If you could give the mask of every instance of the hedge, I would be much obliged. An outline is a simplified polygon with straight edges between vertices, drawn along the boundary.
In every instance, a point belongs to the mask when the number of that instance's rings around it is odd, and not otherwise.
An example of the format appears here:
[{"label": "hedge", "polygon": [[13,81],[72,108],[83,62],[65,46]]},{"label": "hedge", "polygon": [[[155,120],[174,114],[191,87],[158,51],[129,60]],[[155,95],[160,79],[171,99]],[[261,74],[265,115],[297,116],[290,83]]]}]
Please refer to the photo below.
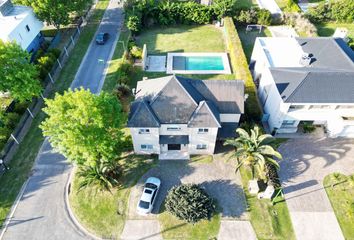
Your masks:
[{"label": "hedge", "polygon": [[245,84],[245,91],[248,95],[248,98],[245,103],[245,110],[246,116],[248,120],[252,120],[256,122],[260,121],[262,113],[259,103],[255,84],[254,84],[252,76],[248,66],[247,59],[243,50],[242,44],[233,21],[231,17],[224,18],[224,23],[226,38],[227,47],[229,52],[232,67],[235,74],[236,79],[244,80]]}]

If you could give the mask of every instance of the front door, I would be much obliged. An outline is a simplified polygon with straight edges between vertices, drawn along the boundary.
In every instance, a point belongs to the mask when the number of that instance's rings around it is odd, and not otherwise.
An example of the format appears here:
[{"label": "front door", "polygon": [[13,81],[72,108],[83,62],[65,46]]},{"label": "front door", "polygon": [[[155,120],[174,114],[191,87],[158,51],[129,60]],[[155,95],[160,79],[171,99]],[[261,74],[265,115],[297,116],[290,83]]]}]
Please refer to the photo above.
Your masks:
[{"label": "front door", "polygon": [[179,144],[168,144],[168,151],[175,150],[181,150],[181,145]]}]

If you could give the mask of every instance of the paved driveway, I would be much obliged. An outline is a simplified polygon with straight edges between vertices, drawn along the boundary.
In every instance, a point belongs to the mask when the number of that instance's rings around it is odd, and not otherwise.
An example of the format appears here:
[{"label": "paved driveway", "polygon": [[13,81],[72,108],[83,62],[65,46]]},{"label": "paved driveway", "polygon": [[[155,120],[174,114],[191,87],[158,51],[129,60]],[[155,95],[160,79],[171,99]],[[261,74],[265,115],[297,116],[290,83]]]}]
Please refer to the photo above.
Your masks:
[{"label": "paved driveway", "polygon": [[281,164],[280,176],[284,190],[285,196],[297,239],[302,240],[315,240],[319,239],[323,240],[344,239],[330,203],[322,184],[324,177],[329,174],[335,172],[340,172],[346,174],[354,173],[354,140],[340,138],[336,139],[327,139],[329,138],[315,139],[308,138],[306,139],[291,139],[281,146],[279,150],[283,156],[283,160]]},{"label": "paved driveway", "polygon": [[[28,239],[45,240],[52,239],[57,240],[68,239],[66,240],[91,239],[76,228],[72,223],[67,212],[64,197],[65,187],[71,170],[71,166],[64,157],[53,151],[48,141],[45,140],[34,164],[34,174],[29,178],[28,183],[5,233],[2,239],[11,240]],[[118,8],[117,2],[112,1],[109,5],[106,11],[99,31],[109,32],[112,38],[103,46],[97,46],[93,41],[91,44],[76,76],[71,87],[73,88],[82,86],[89,89],[95,93],[99,92],[102,86],[104,80],[104,76],[103,72],[109,59],[110,59],[115,45],[114,40],[119,34],[119,27],[123,21],[121,8]],[[98,64],[98,59],[103,59],[103,63]]]}]

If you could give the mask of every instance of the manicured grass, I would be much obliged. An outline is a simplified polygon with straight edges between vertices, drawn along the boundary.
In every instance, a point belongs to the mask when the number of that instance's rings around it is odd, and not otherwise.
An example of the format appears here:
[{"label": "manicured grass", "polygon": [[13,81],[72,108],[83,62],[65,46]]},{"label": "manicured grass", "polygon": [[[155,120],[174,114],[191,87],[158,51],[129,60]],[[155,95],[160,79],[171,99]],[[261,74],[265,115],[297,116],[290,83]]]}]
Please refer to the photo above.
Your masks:
[{"label": "manicured grass", "polygon": [[[33,122],[29,131],[20,145],[16,153],[10,163],[11,170],[0,177],[0,224],[2,224],[12,205],[21,187],[29,176],[34,161],[38,153],[40,147],[43,141],[43,137],[41,131],[38,126],[43,121],[46,116],[42,112],[35,117]],[[88,24],[84,29],[75,48],[71,53],[70,57],[63,69],[59,77],[55,83],[53,90],[50,96],[54,96],[55,91],[61,93],[68,88],[73,80],[77,70],[93,36],[99,23],[99,21],[102,17],[105,9],[108,5],[109,1],[100,1],[96,6],[96,8]]]},{"label": "manicured grass", "polygon": [[283,197],[279,196],[274,199],[275,205],[273,205],[271,201],[266,199],[257,199],[257,196],[249,194],[248,189],[247,191],[248,182],[251,178],[251,171],[243,167],[241,167],[240,171],[244,188],[251,223],[256,233],[258,239],[268,239],[279,240],[284,239],[291,240],[295,238],[290,217],[288,210],[287,205]]},{"label": "manicured grass", "polygon": [[289,1],[285,0],[275,0],[275,1],[281,10],[284,11],[287,6],[287,2]]},{"label": "manicured grass", "polygon": [[164,54],[168,52],[225,52],[225,46],[223,38],[222,30],[212,25],[189,26],[187,25],[176,25],[178,26],[152,28],[141,32],[137,37],[137,43],[141,48],[145,43],[147,46],[148,54]]},{"label": "manicured grass", "polygon": [[330,201],[336,216],[339,223],[345,239],[354,239],[354,175],[348,176],[341,174],[337,173],[333,173],[325,177],[323,184],[325,188]]},{"label": "manicured grass", "polygon": [[243,48],[248,62],[250,62],[250,60],[252,53],[255,41],[257,37],[271,37],[271,33],[270,32],[267,28],[263,28],[262,32],[256,31],[246,32],[246,28],[243,26],[237,26],[237,30],[242,43],[242,46]]},{"label": "manicured grass", "polygon": [[199,240],[212,239],[216,239],[220,226],[220,214],[215,214],[210,220],[202,220],[193,225],[184,221],[178,219],[163,209],[162,210],[158,217],[162,230],[162,235],[164,239],[168,239]]},{"label": "manicured grass", "polygon": [[353,39],[354,39],[354,23],[349,24],[341,23],[323,23],[321,24],[316,24],[317,29],[318,31],[318,35],[321,36],[332,36],[337,28],[339,27],[343,27],[348,29],[348,36]]},{"label": "manicured grass", "polygon": [[213,161],[213,156],[211,155],[192,155],[190,158],[190,163],[199,163],[197,164],[212,163]]},{"label": "manicured grass", "polygon": [[123,60],[123,56],[125,51],[122,41],[124,42],[124,46],[127,46],[128,44],[129,39],[131,35],[130,31],[124,28],[121,32],[114,53],[110,62],[105,80],[102,90],[104,91],[108,91],[108,92],[112,91],[117,83],[117,78],[118,78],[116,73],[118,69],[120,64]]},{"label": "manicured grass", "polygon": [[242,9],[254,7],[258,6],[258,5],[256,1],[257,0],[236,0],[236,4],[237,8]]},{"label": "manicured grass", "polygon": [[156,159],[149,156],[126,155],[119,160],[119,162],[123,171],[120,181],[122,185],[112,190],[111,193],[106,191],[98,192],[89,187],[77,192],[78,185],[81,179],[75,176],[70,197],[70,204],[76,216],[85,227],[100,237],[110,239],[118,239],[123,229],[127,211],[130,188],[135,185],[138,180],[145,172],[156,164]]}]

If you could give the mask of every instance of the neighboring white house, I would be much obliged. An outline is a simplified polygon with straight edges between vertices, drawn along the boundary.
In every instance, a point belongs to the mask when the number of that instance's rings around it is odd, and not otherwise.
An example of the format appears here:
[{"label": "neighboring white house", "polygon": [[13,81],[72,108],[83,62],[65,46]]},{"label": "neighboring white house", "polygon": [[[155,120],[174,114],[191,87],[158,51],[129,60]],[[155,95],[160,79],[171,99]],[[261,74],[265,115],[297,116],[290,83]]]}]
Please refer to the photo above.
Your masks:
[{"label": "neighboring white house", "polygon": [[159,159],[189,159],[189,154],[213,154],[215,149],[216,140],[235,137],[235,130],[239,124],[240,117],[244,110],[244,85],[243,81],[230,80],[196,80],[173,76],[164,77],[155,79],[145,79],[137,84],[135,99],[131,106],[128,124],[131,132],[135,153],[142,154],[159,154]]},{"label": "neighboring white house", "polygon": [[347,137],[354,137],[354,53],[342,39],[336,38],[257,38],[255,44],[251,59],[250,67],[255,81],[258,87],[258,95],[264,111],[263,121],[267,121],[271,132],[276,133],[293,133],[298,131],[299,122],[309,122],[324,127],[330,137],[342,136]]},{"label": "neighboring white house", "polygon": [[33,11],[30,7],[15,5],[14,6],[10,0],[0,0],[0,39],[6,42],[9,41],[14,41],[20,45],[22,49],[26,50],[30,53],[37,51],[43,38],[40,31],[43,27],[43,23],[37,19]]}]

